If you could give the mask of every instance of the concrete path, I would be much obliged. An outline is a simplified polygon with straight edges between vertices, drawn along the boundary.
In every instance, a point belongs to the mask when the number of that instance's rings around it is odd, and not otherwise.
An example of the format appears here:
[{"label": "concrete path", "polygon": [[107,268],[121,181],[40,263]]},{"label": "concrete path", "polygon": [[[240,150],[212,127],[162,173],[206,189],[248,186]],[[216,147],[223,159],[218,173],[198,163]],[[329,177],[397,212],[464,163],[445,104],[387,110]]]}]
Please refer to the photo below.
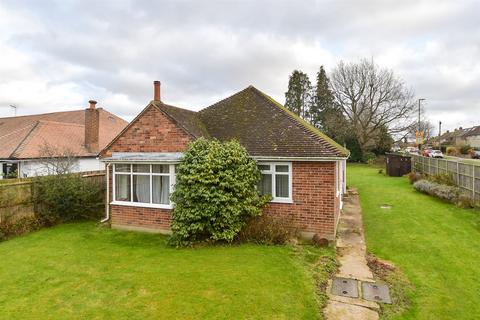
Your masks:
[{"label": "concrete path", "polygon": [[[344,201],[344,205],[340,219],[337,234],[337,254],[340,265],[336,277],[348,278],[360,280],[366,282],[374,282],[373,274],[367,264],[362,214],[357,190],[351,189]],[[378,303],[357,298],[351,298],[339,296],[331,294],[331,280],[327,292],[329,296],[329,301],[324,311],[326,319],[331,320],[375,320],[379,318],[378,313],[379,307]]]}]

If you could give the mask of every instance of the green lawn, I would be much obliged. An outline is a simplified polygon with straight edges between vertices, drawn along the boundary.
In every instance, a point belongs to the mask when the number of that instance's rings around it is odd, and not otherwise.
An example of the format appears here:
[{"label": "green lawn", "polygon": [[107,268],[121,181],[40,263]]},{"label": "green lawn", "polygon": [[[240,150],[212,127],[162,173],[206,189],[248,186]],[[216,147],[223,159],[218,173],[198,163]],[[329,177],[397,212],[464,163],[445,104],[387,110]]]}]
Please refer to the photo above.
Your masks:
[{"label": "green lawn", "polygon": [[[402,269],[416,288],[413,298],[413,305],[410,311],[402,315],[399,319],[480,319],[480,229],[479,225],[480,213],[477,211],[461,209],[415,191],[405,178],[387,177],[378,173],[378,169],[357,165],[349,165],[348,170],[348,185],[358,187],[364,218],[368,250],[381,258],[392,261]],[[393,209],[381,209],[380,205],[385,203],[392,205]]]},{"label": "green lawn", "polygon": [[208,247],[193,249],[174,249],[165,246],[165,237],[157,235],[118,231],[97,227],[92,222],[62,225],[0,243],[0,318],[33,319],[63,319],[67,318],[86,319],[248,319],[317,319],[320,313],[313,275],[314,263],[323,256],[334,256],[333,249],[318,249],[307,246],[300,250],[285,246],[267,246],[249,245]]}]

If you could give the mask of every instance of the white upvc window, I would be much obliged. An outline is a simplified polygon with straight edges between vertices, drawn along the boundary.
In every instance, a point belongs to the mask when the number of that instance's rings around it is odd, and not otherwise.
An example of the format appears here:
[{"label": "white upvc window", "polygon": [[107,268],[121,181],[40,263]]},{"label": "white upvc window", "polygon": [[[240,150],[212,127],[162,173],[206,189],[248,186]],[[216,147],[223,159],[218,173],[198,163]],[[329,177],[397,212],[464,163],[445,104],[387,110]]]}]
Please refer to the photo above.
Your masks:
[{"label": "white upvc window", "polygon": [[336,195],[337,197],[341,195],[342,191],[343,179],[342,174],[343,176],[342,161],[336,161]]},{"label": "white upvc window", "polygon": [[261,179],[257,187],[260,193],[266,195],[272,195],[272,202],[291,203],[293,202],[292,195],[292,166],[291,162],[259,162],[258,166],[261,172]]},{"label": "white upvc window", "polygon": [[170,194],[172,193],[175,183],[175,164],[165,164],[157,163],[153,164],[137,163],[119,163],[113,166],[113,204],[145,207],[162,208],[172,208],[172,204],[170,200]]}]

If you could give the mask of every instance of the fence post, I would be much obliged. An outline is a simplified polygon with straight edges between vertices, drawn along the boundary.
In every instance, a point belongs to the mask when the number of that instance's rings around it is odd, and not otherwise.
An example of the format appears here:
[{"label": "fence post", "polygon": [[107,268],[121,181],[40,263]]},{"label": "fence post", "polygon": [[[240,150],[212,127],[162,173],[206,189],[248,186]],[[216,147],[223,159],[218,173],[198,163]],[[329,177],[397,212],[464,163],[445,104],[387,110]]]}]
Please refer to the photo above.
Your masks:
[{"label": "fence post", "polygon": [[472,165],[472,172],[473,170],[472,175],[472,197],[474,204],[475,202],[475,173],[476,169],[475,171],[476,166],[474,165]]},{"label": "fence post", "polygon": [[460,183],[459,176],[460,178],[459,167],[459,163],[457,159],[456,163],[457,171],[457,185],[461,186],[460,185]]}]

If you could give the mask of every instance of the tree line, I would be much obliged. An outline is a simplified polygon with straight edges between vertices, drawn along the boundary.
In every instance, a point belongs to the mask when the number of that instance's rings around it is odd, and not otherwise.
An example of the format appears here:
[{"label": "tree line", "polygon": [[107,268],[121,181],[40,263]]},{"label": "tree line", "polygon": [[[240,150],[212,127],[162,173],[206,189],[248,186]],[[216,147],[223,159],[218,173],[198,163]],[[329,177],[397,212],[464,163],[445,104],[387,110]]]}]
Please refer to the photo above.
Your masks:
[{"label": "tree line", "polygon": [[363,59],[358,62],[348,63],[341,61],[328,76],[322,65],[317,73],[315,84],[311,83],[307,74],[299,70],[294,70],[290,76],[286,95],[285,107],[304,119],[350,150],[352,161],[365,161],[376,154],[382,154],[391,149],[395,137],[401,137],[408,134],[414,127],[415,123],[413,117],[416,106],[413,91],[407,87],[401,79],[394,74],[392,70],[380,67],[371,60]]}]

